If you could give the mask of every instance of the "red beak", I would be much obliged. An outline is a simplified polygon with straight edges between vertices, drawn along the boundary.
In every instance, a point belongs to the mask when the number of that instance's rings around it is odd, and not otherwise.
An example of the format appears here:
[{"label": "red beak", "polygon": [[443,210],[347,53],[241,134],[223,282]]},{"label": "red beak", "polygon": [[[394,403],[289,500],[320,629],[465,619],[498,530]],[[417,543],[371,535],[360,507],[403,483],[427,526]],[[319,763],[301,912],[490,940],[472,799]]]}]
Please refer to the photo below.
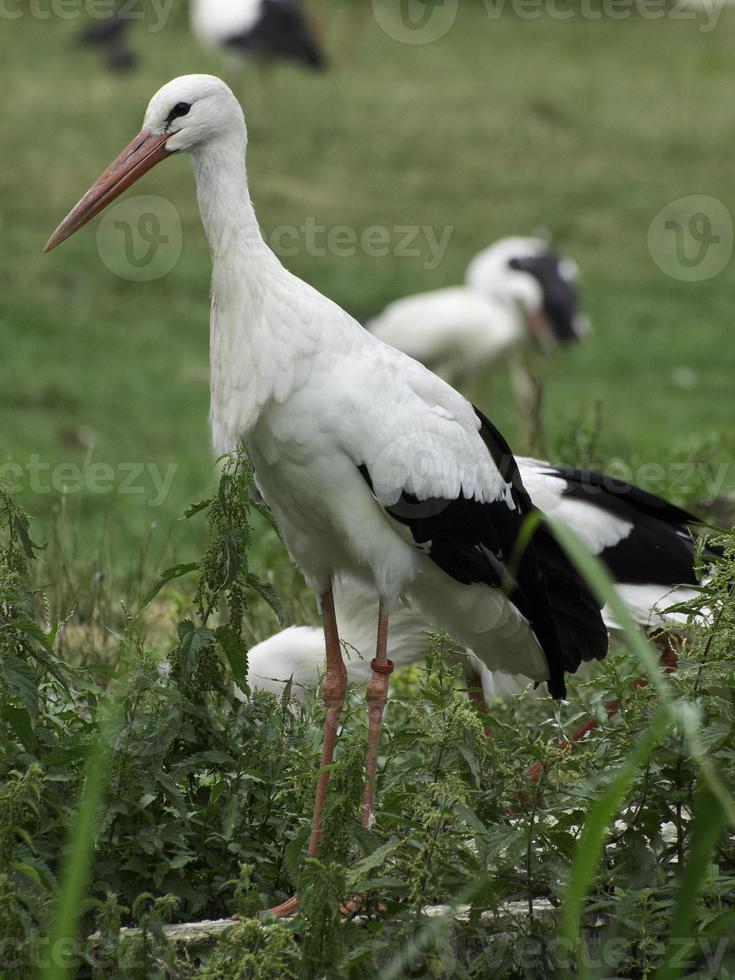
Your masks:
[{"label": "red beak", "polygon": [[171,134],[154,135],[143,130],[108,167],[75,206],[54,232],[44,248],[44,252],[48,252],[70,236],[89,221],[154,166],[171,154],[166,149],[165,145]]}]

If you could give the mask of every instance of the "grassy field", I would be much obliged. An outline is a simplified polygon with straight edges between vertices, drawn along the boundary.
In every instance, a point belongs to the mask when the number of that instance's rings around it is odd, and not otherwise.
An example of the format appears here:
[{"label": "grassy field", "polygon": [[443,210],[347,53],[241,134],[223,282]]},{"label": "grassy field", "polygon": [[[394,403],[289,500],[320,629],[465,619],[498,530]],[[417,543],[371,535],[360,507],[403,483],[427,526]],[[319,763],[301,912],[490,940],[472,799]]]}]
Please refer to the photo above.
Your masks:
[{"label": "grassy field", "polygon": [[[544,422],[553,458],[624,467],[640,482],[687,504],[733,489],[735,345],[731,341],[732,282],[727,223],[714,226],[722,271],[699,283],[665,275],[648,249],[649,227],[664,206],[692,195],[706,195],[734,214],[735,117],[731,94],[735,12],[723,11],[715,30],[699,31],[700,20],[488,17],[482,2],[463,2],[451,30],[435,43],[412,46],[391,39],[369,15],[355,46],[321,77],[283,68],[269,92],[255,69],[235,70],[195,47],[180,4],[162,32],[132,31],[140,68],[114,77],[72,40],[80,22],[28,13],[3,23],[3,167],[0,171],[1,476],[21,489],[0,502],[0,975],[26,980],[50,930],[60,939],[100,929],[100,947],[80,946],[79,976],[252,978],[485,977],[603,976],[675,978],[677,942],[691,939],[692,977],[732,976],[735,880],[734,803],[732,538],[704,599],[723,614],[692,631],[674,676],[635,687],[647,650],[636,630],[590,683],[572,683],[567,703],[529,698],[491,704],[489,739],[436,638],[426,672],[396,677],[382,750],[379,817],[370,832],[358,825],[365,731],[362,694],[351,690],[334,776],[331,824],[319,861],[303,861],[320,742],[321,704],[312,690],[298,708],[257,693],[240,703],[248,644],[277,627],[253,573],[273,579],[292,622],[315,616],[314,604],[264,519],[253,512],[245,470],[193,520],[179,520],[186,506],[215,492],[218,478],[207,426],[209,263],[187,160],[175,158],[148,175],[135,192],[165,198],[181,219],[181,255],[166,276],[134,283],[110,271],[110,248],[91,225],[47,257],[41,247],[62,216],[139,128],[150,95],[171,76],[194,71],[222,73],[242,96],[250,129],[249,175],[265,236],[296,233],[284,263],[362,320],[403,294],[460,282],[469,258],[497,237],[543,229],[579,263],[593,336],[546,367]],[[200,964],[178,960],[159,932],[160,922],[230,915],[243,916],[232,941]],[[561,911],[560,920],[517,920],[486,959],[487,918],[508,902],[542,899]],[[520,433],[504,370],[468,392],[516,444]],[[374,225],[388,230],[393,255],[339,254],[322,237],[345,227],[359,236]],[[249,917],[298,889],[308,898],[296,926],[261,926]],[[163,564],[201,558],[196,574],[166,586],[149,607],[140,601]],[[611,952],[585,972],[577,929],[596,921]],[[456,944],[450,921],[421,918],[426,902],[472,904]],[[370,893],[367,928],[339,919],[339,896]],[[345,26],[347,6],[314,2],[334,50]],[[593,716],[601,729],[569,753],[557,743]],[[242,560],[223,597],[221,584],[236,531]],[[395,255],[406,226],[418,227],[419,255]],[[120,943],[119,924],[141,925],[143,941]],[[623,698],[622,717],[607,724],[606,703]],[[301,228],[323,227],[311,249]],[[430,243],[445,236],[446,248],[436,262]],[[19,503],[31,516],[32,547]],[[531,786],[530,765],[544,775]]]},{"label": "grassy field", "polygon": [[[350,56],[320,78],[284,69],[267,97],[254,70],[228,76],[242,94],[251,129],[249,169],[257,211],[267,235],[282,225],[385,226],[397,245],[396,226],[416,225],[452,231],[445,256],[433,269],[425,242],[420,256],[310,255],[301,243],[285,264],[362,319],[404,293],[458,282],[471,255],[498,236],[545,227],[582,268],[584,299],[596,331],[589,342],[561,357],[547,378],[546,426],[553,446],[602,405],[601,461],[668,462],[695,455],[712,442],[732,440],[732,383],[735,355],[730,333],[732,280],[729,268],[705,282],[678,282],[658,270],[647,249],[648,224],[667,202],[695,193],[711,195],[732,207],[733,134],[731,54],[735,17],[725,12],[716,29],[705,34],[687,20],[488,19],[480,3],[464,4],[450,32],[436,43],[411,46],[390,39],[370,17]],[[208,260],[187,160],[176,159],[146,177],[138,191],[168,198],[182,217],[182,256],[168,276],[135,284],[113,275],[100,260],[92,227],[46,258],[40,248],[57,221],[139,127],[148,98],[165,79],[188,71],[224,71],[217,57],[202,54],[188,34],[185,13],[178,7],[163,33],[133,32],[140,69],[124,77],[106,74],[93,54],[71,46],[79,22],[21,17],[5,28],[3,140],[7,163],[0,174],[3,461],[49,464],[99,462],[113,466],[118,489],[130,464],[177,468],[163,504],[145,471],[136,494],[79,492],[71,479],[65,505],[90,545],[111,534],[119,557],[137,554],[147,526],[155,522],[154,547],[165,550],[173,521],[187,501],[203,494],[214,481],[207,426]],[[503,373],[470,392],[512,440],[518,431]],[[48,526],[61,494],[34,491],[26,470],[24,503]],[[327,22],[332,38],[340,36],[339,7]]]}]

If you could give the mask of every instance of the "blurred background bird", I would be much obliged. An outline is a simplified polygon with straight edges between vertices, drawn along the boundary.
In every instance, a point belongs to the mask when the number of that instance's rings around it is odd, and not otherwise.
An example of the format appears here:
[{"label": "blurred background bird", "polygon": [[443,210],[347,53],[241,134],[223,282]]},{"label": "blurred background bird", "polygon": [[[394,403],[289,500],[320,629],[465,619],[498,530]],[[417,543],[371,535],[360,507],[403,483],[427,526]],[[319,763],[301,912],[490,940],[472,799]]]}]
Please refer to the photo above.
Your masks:
[{"label": "blurred background bird", "polygon": [[190,20],[193,33],[204,46],[217,49],[230,60],[244,58],[254,58],[266,69],[280,61],[290,61],[309,69],[320,71],[326,67],[327,60],[310,21],[297,0],[190,0]]},{"label": "blurred background bird", "polygon": [[78,43],[99,50],[107,67],[114,71],[127,71],[135,68],[138,58],[131,46],[129,32],[131,20],[125,14],[122,2],[117,2],[109,15],[104,18],[96,18],[77,35]]},{"label": "blurred background bird", "polygon": [[582,340],[590,331],[590,322],[580,309],[577,266],[574,260],[555,254],[541,237],[504,237],[474,257],[467,268],[464,285],[409,296],[390,303],[381,314],[367,322],[367,328],[384,341],[417,359],[454,385],[462,385],[502,363],[510,366],[518,413],[525,427],[525,449],[546,453],[541,417],[542,386],[538,361],[554,354],[562,346]]}]

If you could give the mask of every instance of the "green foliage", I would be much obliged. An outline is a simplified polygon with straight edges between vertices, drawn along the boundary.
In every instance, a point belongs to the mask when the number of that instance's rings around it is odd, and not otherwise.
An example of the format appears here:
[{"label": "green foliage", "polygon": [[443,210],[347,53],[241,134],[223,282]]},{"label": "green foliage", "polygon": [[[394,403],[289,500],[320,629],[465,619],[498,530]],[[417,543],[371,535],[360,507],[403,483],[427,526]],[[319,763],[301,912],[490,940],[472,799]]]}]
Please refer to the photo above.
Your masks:
[{"label": "green foliage", "polygon": [[226,933],[201,974],[207,980],[298,980],[303,975],[299,967],[300,953],[292,932],[281,922],[264,924],[254,918],[240,922]]},{"label": "green foliage", "polygon": [[[426,668],[396,678],[386,715],[375,825],[366,830],[359,822],[367,722],[362,693],[350,690],[333,772],[320,857],[305,857],[321,740],[322,708],[318,692],[306,690],[300,703],[247,689],[245,636],[262,591],[252,584],[250,474],[241,456],[226,460],[219,491],[190,517],[209,526],[203,559],[183,574],[199,575],[191,600],[179,601],[182,618],[150,644],[145,621],[153,606],[123,614],[114,668],[93,663],[73,668],[55,653],[64,630],[42,622],[47,602],[30,587],[36,551],[14,498],[3,496],[1,654],[33,670],[33,699],[9,685],[4,690],[0,800],[0,934],[4,977],[28,977],[43,959],[47,934],[73,936],[80,917],[80,937],[64,967],[95,977],[350,977],[511,977],[586,971],[589,976],[675,976],[682,961],[691,977],[735,969],[735,952],[728,940],[735,917],[735,846],[721,797],[735,786],[735,751],[733,682],[735,538],[727,535],[679,646],[679,667],[663,684],[633,685],[642,672],[637,650],[615,649],[593,678],[572,682],[568,703],[528,697],[492,703],[484,726],[467,699],[455,652],[443,637],[428,638]],[[241,919],[216,943],[193,954],[170,944],[162,924],[234,915]],[[258,920],[263,911],[298,891],[303,900],[293,924]],[[557,745],[590,716],[602,724],[571,750]],[[86,807],[94,758],[101,761],[102,804]],[[563,932],[540,906],[567,910]],[[622,697],[623,711],[608,721],[604,704]],[[514,901],[527,911],[510,919],[501,911]],[[163,573],[162,597],[175,587],[175,574]],[[429,905],[446,905],[446,913],[428,918],[423,910]],[[542,778],[530,782],[527,770],[536,762]],[[235,538],[244,550],[238,557],[230,552]],[[70,879],[80,896],[70,904]]]}]

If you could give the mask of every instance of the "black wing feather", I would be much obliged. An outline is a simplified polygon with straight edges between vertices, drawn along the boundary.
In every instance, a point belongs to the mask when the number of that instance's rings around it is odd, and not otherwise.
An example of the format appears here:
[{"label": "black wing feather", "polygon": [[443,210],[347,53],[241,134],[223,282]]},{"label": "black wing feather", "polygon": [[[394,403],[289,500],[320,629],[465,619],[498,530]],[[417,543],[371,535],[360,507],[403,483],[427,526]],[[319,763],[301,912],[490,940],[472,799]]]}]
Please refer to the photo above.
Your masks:
[{"label": "black wing feather", "polygon": [[[607,636],[598,604],[546,525],[539,525],[514,569],[515,552],[524,519],[534,513],[535,509],[524,486],[514,457],[504,438],[482,413],[475,410],[481,422],[480,434],[501,475],[510,488],[515,508],[511,509],[504,500],[486,503],[463,497],[452,500],[434,499],[419,501],[413,494],[403,493],[395,505],[386,508],[394,518],[409,528],[416,543],[425,547],[432,560],[446,573],[463,584],[482,582],[491,587],[505,589],[510,599],[531,624],[546,658],[549,671],[548,688],[553,697],[565,697],[564,671],[574,672],[582,661],[603,658],[607,651]],[[367,482],[372,486],[369,472],[364,465],[359,468]]]},{"label": "black wing feather", "polygon": [[696,541],[691,529],[699,523],[695,516],[660,497],[635,486],[594,471],[559,467],[548,470],[567,482],[562,495],[587,502],[632,524],[632,531],[616,545],[604,549],[599,555],[617,582],[630,584],[698,585],[696,570]]}]

